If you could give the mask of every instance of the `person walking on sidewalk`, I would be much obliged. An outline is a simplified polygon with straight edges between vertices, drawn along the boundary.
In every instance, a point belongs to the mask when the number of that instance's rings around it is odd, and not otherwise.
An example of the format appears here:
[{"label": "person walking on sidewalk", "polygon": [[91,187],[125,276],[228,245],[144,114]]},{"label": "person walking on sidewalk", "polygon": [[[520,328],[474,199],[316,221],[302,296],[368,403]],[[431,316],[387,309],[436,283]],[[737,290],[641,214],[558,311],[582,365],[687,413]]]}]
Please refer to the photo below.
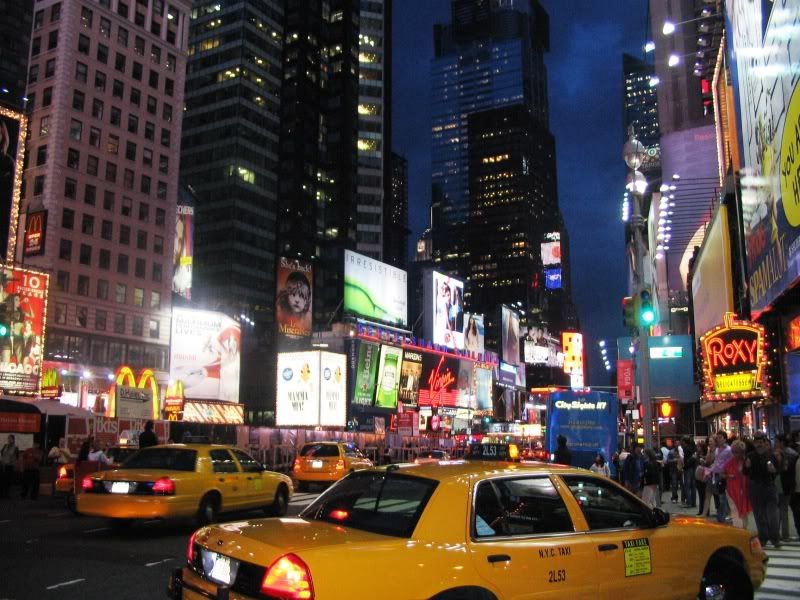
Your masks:
[{"label": "person walking on sidewalk", "polygon": [[656,453],[658,451],[651,449],[646,449],[645,454],[646,460],[644,466],[642,500],[652,508],[659,507],[659,486],[661,479],[661,466]]},{"label": "person walking on sidewalk", "polygon": [[637,496],[641,496],[642,477],[644,468],[644,464],[641,447],[637,444],[633,443],[631,449],[622,466],[622,480],[624,487]]},{"label": "person walking on sidewalk", "polygon": [[750,498],[761,544],[765,545],[769,540],[777,549],[781,546],[780,539],[778,503],[775,479],[777,474],[776,459],[770,447],[769,440],[763,432],[757,432],[754,437],[755,450],[747,455],[744,468],[744,473],[749,479],[749,486]]},{"label": "person walking on sidewalk", "polygon": [[14,474],[19,455],[19,448],[15,445],[15,435],[8,435],[7,442],[0,450],[0,498],[4,497],[8,497],[9,490],[13,482]]},{"label": "person walking on sidewalk", "polygon": [[683,478],[685,498],[684,507],[696,507],[696,469],[698,465],[697,454],[697,449],[692,438],[688,436],[684,436],[681,440],[680,444],[683,451]]},{"label": "person walking on sidewalk", "polygon": [[25,450],[22,455],[22,467],[23,465],[21,498],[26,498],[30,493],[30,497],[33,501],[38,499],[40,484],[40,468],[43,457],[43,452],[39,446],[39,442],[34,441],[32,447]]},{"label": "person walking on sidewalk", "polygon": [[795,469],[798,459],[798,453],[793,449],[790,435],[778,435],[776,439],[776,448],[775,453],[777,461],[778,477],[778,500],[781,536],[782,541],[788,541],[790,537],[789,516],[789,508],[791,497],[796,485]]},{"label": "person walking on sidewalk", "polygon": [[732,456],[731,449],[728,443],[727,434],[721,430],[715,434],[716,452],[713,464],[711,466],[712,482],[712,490],[715,497],[715,503],[718,499],[716,520],[720,523],[726,523],[729,515],[729,508],[727,498],[725,491],[725,481],[722,476],[725,466]]},{"label": "person walking on sidewalk", "polygon": [[731,444],[732,456],[725,466],[723,476],[726,482],[726,492],[731,510],[732,523],[736,527],[747,529],[750,514],[752,510],[749,494],[749,480],[743,473],[746,455],[746,444],[740,440],[736,440]]},{"label": "person walking on sidewalk", "polygon": [[678,503],[679,497],[679,475],[679,464],[680,458],[677,446],[673,445],[667,452],[666,462],[665,466],[668,473],[668,479],[670,484],[671,496],[671,501],[673,504]]}]

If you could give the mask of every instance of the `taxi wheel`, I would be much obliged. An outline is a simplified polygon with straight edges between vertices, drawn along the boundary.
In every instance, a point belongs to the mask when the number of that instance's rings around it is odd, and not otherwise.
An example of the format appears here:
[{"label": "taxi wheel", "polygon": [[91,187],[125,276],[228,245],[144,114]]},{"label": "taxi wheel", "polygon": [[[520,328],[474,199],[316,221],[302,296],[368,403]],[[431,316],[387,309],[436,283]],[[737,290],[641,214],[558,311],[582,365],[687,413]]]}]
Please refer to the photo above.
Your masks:
[{"label": "taxi wheel", "polygon": [[267,516],[273,516],[278,517],[286,515],[288,508],[288,489],[283,485],[281,485],[276,492],[276,494],[273,502],[264,509]]},{"label": "taxi wheel", "polygon": [[496,596],[489,591],[479,587],[470,586],[466,587],[456,588],[442,592],[430,599],[432,600],[497,600]]},{"label": "taxi wheel", "polygon": [[723,564],[718,562],[709,565],[706,570],[701,581],[700,590],[698,596],[698,600],[753,600],[753,589],[749,578],[740,566],[734,563],[727,562]]},{"label": "taxi wheel", "polygon": [[196,517],[198,524],[203,525],[208,525],[216,522],[219,511],[220,500],[215,494],[206,494],[202,499],[200,503]]}]

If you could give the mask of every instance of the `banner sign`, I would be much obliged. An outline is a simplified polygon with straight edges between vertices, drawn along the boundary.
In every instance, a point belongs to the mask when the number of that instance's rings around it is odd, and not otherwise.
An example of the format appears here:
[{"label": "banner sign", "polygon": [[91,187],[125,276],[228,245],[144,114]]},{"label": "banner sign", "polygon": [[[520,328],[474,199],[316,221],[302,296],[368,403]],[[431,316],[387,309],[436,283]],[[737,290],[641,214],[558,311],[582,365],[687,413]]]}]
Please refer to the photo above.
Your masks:
[{"label": "banner sign", "polygon": [[127,418],[148,419],[153,417],[153,393],[151,389],[122,385],[116,385],[115,393],[116,405],[116,415],[121,418]]},{"label": "banner sign", "polygon": [[41,211],[30,212],[26,215],[24,236],[23,243],[23,257],[32,257],[44,254],[46,237],[48,210],[39,210]]},{"label": "banner sign", "polygon": [[191,295],[193,268],[193,235],[194,207],[186,205],[178,204],[177,209],[173,267],[172,292],[190,301]]},{"label": "banner sign", "polygon": [[345,263],[344,274],[344,311],[371,319],[405,327],[407,323],[407,272],[350,250],[345,250],[344,259]]},{"label": "banner sign", "polygon": [[[122,444],[138,446],[138,435],[142,432],[148,419],[121,419],[97,416],[90,418],[66,416],[66,437],[69,448],[73,454],[77,454],[81,445],[89,436],[93,436],[101,446],[117,446]],[[170,426],[168,421],[160,420],[154,420],[154,431],[160,444],[165,444],[170,437]]]},{"label": "banner sign", "polygon": [[433,270],[431,282],[432,305],[425,309],[432,311],[432,327],[430,332],[426,332],[426,337],[432,339],[433,343],[453,349],[464,349],[464,316],[463,312],[464,292],[464,282]]},{"label": "banner sign", "polygon": [[622,401],[630,401],[634,399],[634,361],[630,359],[621,359],[617,361],[617,392],[618,398]]},{"label": "banner sign", "polygon": [[219,424],[240,425],[244,424],[243,409],[243,405],[220,402],[214,402],[186,401],[183,407],[183,422]]},{"label": "banner sign", "polygon": [[0,412],[0,432],[38,433],[40,429],[41,415],[37,413],[28,413]]},{"label": "banner sign", "polygon": [[313,302],[313,268],[310,262],[283,257],[279,257],[277,263],[276,290],[276,321],[280,347],[287,347],[307,340],[311,335],[312,330]]},{"label": "banner sign", "polygon": [[341,354],[317,351],[278,353],[277,374],[276,426],[327,426],[344,427],[346,423],[346,356]]},{"label": "banner sign", "polygon": [[319,426],[325,426],[340,427],[345,425],[347,408],[346,383],[346,355],[328,352],[320,352],[320,407]]},{"label": "banner sign", "polygon": [[486,413],[491,412],[492,408],[492,369],[481,368],[476,366],[475,372],[476,390],[476,396],[477,410]]},{"label": "banner sign", "polygon": [[608,461],[617,448],[617,399],[614,394],[603,392],[580,393],[566,391],[551,393],[548,398],[547,414],[548,418],[548,451],[552,454],[557,450],[557,437],[564,434],[572,454],[572,466],[587,468],[594,462],[596,456],[600,454]]},{"label": "banner sign", "polygon": [[422,368],[423,354],[417,351],[405,349],[403,355],[400,374],[399,399],[405,407],[413,407],[417,405],[418,399],[418,392],[422,375]]},{"label": "banner sign", "polygon": [[41,382],[41,397],[51,399],[58,398],[61,396],[62,390],[60,383],[60,378],[58,369],[54,368],[49,368],[44,370]]},{"label": "banner sign", "polygon": [[371,406],[374,398],[377,379],[380,345],[360,340],[358,348],[358,355],[356,363],[355,378],[355,383],[352,404],[359,405]]},{"label": "banner sign", "polygon": [[422,367],[422,379],[419,391],[419,406],[429,406],[433,407],[444,406],[457,407],[459,402],[459,394],[457,386],[457,378],[460,366],[457,358],[442,354],[424,353]]},{"label": "banner sign", "polygon": [[41,272],[18,268],[1,267],[0,272],[0,318],[8,328],[8,334],[0,339],[0,390],[10,394],[37,395],[40,389],[41,366],[43,357],[49,275]]},{"label": "banner sign", "polygon": [[518,365],[522,363],[520,359],[519,340],[520,335],[519,322],[519,313],[505,305],[501,305],[501,342],[502,346],[501,359],[507,363],[514,365]]},{"label": "banner sign", "polygon": [[524,362],[530,364],[558,368],[563,368],[564,364],[564,355],[561,349],[561,345],[560,340],[550,333],[547,327],[543,325],[537,325],[521,330]]},{"label": "banner sign", "polygon": [[485,333],[484,318],[483,314],[464,313],[464,330],[463,335],[464,349],[471,352],[480,354],[484,353],[485,339]]},{"label": "banner sign", "polygon": [[717,327],[701,337],[705,389],[704,398],[708,401],[715,401],[766,396],[764,382],[766,359],[764,330],[762,326],[748,321],[735,321],[733,313],[725,313],[724,324]]},{"label": "banner sign", "polygon": [[386,345],[382,345],[379,365],[378,370],[378,381],[375,398],[375,407],[396,409],[398,400],[400,367],[403,353],[403,349]]},{"label": "banner sign", "polygon": [[561,263],[561,245],[560,241],[556,241],[552,242],[546,242],[541,244],[541,254],[542,264],[545,266],[559,266]]}]

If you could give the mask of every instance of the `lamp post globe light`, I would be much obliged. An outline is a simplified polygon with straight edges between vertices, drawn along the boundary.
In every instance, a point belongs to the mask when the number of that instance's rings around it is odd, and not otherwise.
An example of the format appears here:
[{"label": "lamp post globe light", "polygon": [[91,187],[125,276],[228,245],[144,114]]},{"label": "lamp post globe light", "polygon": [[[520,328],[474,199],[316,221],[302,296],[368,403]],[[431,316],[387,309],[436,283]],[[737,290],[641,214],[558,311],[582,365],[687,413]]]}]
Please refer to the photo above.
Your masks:
[{"label": "lamp post globe light", "polygon": [[[629,138],[623,147],[623,158],[626,164],[631,170],[627,178],[626,187],[633,197],[633,215],[631,222],[634,238],[633,267],[634,297],[639,297],[646,289],[644,278],[644,267],[647,255],[647,248],[644,242],[645,223],[642,214],[642,204],[643,196],[647,190],[647,180],[639,170],[644,161],[646,150],[643,144],[636,139],[633,127],[629,126],[628,131]],[[638,347],[639,369],[639,401],[642,406],[642,417],[644,433],[644,443],[646,448],[652,447],[652,409],[649,380],[649,356],[648,341],[649,329],[652,319],[640,320],[638,335],[639,339]]]}]

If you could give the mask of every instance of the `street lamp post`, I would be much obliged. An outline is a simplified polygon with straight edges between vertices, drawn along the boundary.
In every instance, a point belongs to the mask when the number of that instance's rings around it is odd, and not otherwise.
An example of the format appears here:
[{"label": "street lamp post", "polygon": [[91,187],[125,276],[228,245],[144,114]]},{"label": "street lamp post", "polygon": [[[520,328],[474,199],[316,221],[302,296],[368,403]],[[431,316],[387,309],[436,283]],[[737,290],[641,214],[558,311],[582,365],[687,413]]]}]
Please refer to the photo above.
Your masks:
[{"label": "street lamp post", "polygon": [[[646,149],[635,137],[633,127],[628,128],[629,139],[623,146],[623,158],[631,171],[627,179],[627,188],[633,198],[633,212],[631,221],[634,237],[633,268],[634,280],[634,288],[633,293],[638,297],[645,287],[644,281],[644,267],[647,255],[647,251],[644,241],[644,232],[645,222],[642,213],[642,200],[647,188],[647,180],[639,170],[645,157]],[[652,448],[652,429],[653,423],[650,393],[649,371],[648,326],[640,324],[638,334],[640,398],[642,409],[642,418],[644,433],[644,443],[646,448]]]}]

